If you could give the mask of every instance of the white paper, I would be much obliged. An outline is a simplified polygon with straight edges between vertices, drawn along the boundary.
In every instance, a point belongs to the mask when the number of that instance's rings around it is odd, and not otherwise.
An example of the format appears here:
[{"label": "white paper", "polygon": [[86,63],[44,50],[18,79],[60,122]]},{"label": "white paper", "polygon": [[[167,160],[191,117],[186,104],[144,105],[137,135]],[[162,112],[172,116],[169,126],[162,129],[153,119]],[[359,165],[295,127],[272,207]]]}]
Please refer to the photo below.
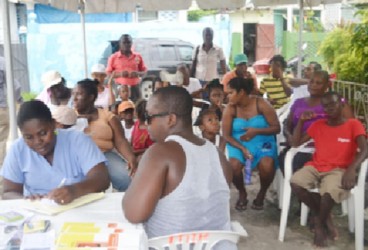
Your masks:
[{"label": "white paper", "polygon": [[54,229],[44,233],[35,233],[23,234],[20,250],[50,250],[53,248],[55,240],[55,233]]}]

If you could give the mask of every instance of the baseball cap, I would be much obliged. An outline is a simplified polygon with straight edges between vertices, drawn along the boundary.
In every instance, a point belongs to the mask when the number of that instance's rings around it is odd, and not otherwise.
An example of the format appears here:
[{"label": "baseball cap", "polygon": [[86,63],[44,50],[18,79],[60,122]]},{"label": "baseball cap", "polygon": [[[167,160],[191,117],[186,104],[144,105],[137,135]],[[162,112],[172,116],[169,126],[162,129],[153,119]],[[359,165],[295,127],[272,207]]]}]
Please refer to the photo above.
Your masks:
[{"label": "baseball cap", "polygon": [[248,59],[246,55],[244,54],[237,54],[236,56],[235,54],[234,60],[234,64],[237,65],[243,63],[247,63],[248,61]]},{"label": "baseball cap", "polygon": [[59,106],[52,112],[52,116],[54,120],[55,120],[59,123],[65,125],[75,125],[77,120],[77,115],[75,111],[71,108],[67,106],[63,105],[64,106]]},{"label": "baseball cap", "polygon": [[46,89],[50,89],[49,88],[62,82],[62,78],[61,74],[57,71],[53,70],[47,72],[42,75],[41,80],[44,85]]},{"label": "baseball cap", "polygon": [[102,64],[97,64],[93,65],[91,69],[91,73],[106,73],[106,69],[104,65]]},{"label": "baseball cap", "polygon": [[131,108],[134,109],[135,107],[133,102],[131,101],[123,101],[123,102],[119,104],[118,109],[118,113],[124,112],[126,110]]}]

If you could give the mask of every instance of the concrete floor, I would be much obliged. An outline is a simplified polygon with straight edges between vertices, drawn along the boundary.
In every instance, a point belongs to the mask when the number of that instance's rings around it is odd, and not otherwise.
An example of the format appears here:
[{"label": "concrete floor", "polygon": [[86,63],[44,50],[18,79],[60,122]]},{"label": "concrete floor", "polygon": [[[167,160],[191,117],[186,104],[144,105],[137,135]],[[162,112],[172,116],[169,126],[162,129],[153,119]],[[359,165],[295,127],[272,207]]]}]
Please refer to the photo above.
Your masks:
[{"label": "concrete floor", "polygon": [[[255,197],[259,189],[258,173],[253,173],[252,180],[252,184],[246,186],[249,200],[247,211],[240,212],[234,209],[237,198],[237,190],[232,186],[231,195],[231,219],[239,221],[249,234],[249,237],[241,239],[238,244],[239,250],[249,249],[262,250],[292,250],[296,249],[301,250],[314,249],[312,245],[313,235],[308,228],[300,226],[299,207],[297,200],[293,195],[284,242],[278,241],[278,235],[281,211],[278,208],[278,204],[276,192],[271,187],[267,194],[265,203],[265,207],[263,211],[257,211],[250,208],[251,203]],[[336,206],[333,211],[335,225],[337,226],[339,234],[339,239],[334,242],[329,241],[329,247],[324,249],[341,250],[354,250],[354,235],[349,233],[347,216],[340,216],[341,212],[341,206]],[[367,235],[368,224],[366,221],[365,226],[365,235]]]}]

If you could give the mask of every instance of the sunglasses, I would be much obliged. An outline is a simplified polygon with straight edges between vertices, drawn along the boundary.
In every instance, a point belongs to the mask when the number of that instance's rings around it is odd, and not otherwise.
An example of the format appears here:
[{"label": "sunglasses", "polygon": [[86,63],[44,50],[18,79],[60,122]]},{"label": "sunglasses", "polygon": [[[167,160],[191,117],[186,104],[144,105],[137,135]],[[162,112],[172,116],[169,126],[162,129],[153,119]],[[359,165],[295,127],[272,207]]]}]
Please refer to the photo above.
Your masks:
[{"label": "sunglasses", "polygon": [[157,117],[161,117],[166,116],[170,114],[169,112],[165,112],[149,115],[146,111],[145,116],[145,120],[147,124],[151,124],[153,118]]}]

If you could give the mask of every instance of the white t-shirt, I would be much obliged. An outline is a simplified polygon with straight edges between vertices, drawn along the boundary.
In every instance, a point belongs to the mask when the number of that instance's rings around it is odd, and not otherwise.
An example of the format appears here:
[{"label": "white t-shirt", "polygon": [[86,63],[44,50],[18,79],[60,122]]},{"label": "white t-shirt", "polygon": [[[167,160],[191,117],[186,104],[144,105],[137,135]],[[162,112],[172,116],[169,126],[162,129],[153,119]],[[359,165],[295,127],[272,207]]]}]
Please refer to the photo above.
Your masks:
[{"label": "white t-shirt", "polygon": [[[197,63],[195,77],[203,81],[210,81],[219,77],[217,70],[217,63],[220,61],[225,60],[225,57],[222,48],[219,47],[215,45],[207,52],[203,49],[203,45],[200,45],[197,58]],[[194,60],[197,48],[197,46],[193,51],[192,59]]]},{"label": "white t-shirt", "polygon": [[134,127],[134,125],[130,126],[132,127],[128,129],[127,127],[126,129],[125,121],[123,120],[122,119],[121,123],[124,130],[125,137],[128,141],[129,142],[131,143],[132,132]]},{"label": "white t-shirt", "polygon": [[97,107],[101,107],[105,109],[108,109],[109,105],[109,89],[106,87],[104,87],[104,90],[102,92],[98,93],[98,95],[95,101],[94,105]]},{"label": "white t-shirt", "polygon": [[188,86],[181,85],[183,86],[181,87],[184,87],[191,95],[194,91],[195,92],[201,89],[202,87],[199,80],[195,78],[191,78],[190,77]]}]

